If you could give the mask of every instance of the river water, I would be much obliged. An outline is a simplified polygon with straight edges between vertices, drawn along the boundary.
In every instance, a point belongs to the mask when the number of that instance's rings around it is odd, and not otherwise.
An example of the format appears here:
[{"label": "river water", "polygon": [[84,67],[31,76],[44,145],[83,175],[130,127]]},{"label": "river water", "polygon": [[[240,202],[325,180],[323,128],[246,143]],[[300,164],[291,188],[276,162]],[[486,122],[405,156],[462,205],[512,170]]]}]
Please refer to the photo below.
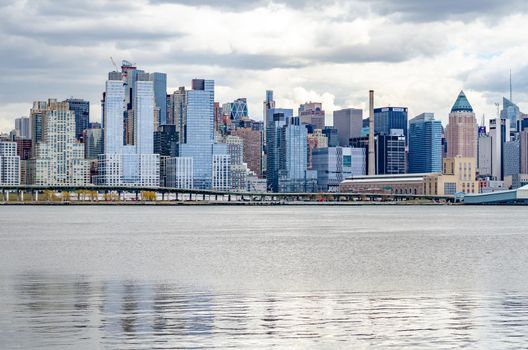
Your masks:
[{"label": "river water", "polygon": [[377,206],[170,207],[73,206],[69,207],[0,207],[0,349],[210,349],[270,349],[454,348],[515,349],[528,347],[528,209],[522,207]]}]

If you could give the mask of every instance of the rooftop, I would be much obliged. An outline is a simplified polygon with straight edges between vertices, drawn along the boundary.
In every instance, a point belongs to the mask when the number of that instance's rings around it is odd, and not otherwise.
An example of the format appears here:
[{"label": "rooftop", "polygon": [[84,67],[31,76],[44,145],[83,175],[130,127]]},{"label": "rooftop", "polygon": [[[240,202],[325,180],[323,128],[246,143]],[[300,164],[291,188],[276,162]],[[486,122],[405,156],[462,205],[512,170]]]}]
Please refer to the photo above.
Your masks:
[{"label": "rooftop", "polygon": [[473,112],[473,108],[472,107],[467,99],[467,98],[463,91],[461,91],[458,96],[451,110],[451,112]]}]

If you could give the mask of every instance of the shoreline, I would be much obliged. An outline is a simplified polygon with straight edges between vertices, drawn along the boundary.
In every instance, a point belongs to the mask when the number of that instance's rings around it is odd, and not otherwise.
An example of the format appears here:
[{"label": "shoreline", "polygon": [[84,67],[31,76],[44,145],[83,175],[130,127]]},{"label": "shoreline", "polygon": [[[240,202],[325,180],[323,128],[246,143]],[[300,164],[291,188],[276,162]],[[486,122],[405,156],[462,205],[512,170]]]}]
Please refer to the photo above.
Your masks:
[{"label": "shoreline", "polygon": [[33,202],[0,202],[0,206],[293,206],[382,206],[443,206],[460,205],[463,203],[444,203],[422,202],[412,201],[390,202],[316,202],[309,201],[305,202],[300,201],[284,202],[225,202],[203,201],[164,201],[112,202],[108,201],[90,202],[75,201],[55,202],[51,201]]}]

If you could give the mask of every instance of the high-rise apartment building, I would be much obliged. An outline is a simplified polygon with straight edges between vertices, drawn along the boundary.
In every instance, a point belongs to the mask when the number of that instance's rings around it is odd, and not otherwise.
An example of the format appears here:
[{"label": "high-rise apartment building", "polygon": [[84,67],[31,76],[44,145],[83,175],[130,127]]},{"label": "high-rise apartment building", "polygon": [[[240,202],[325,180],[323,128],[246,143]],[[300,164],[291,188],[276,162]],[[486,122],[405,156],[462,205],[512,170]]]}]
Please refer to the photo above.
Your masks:
[{"label": "high-rise apartment building", "polygon": [[247,165],[250,170],[254,172],[258,177],[262,177],[263,146],[262,131],[251,128],[237,128],[231,132],[231,135],[239,137],[243,140],[243,160]]},{"label": "high-rise apartment building", "polygon": [[110,186],[146,186],[155,187],[160,185],[160,156],[153,153],[153,139],[155,111],[154,86],[148,74],[137,70],[125,61],[120,72],[110,72],[106,84],[106,91],[104,95],[103,110],[104,140],[104,153],[98,157],[98,164],[99,168],[97,180],[99,184]]},{"label": "high-rise apartment building", "polygon": [[71,111],[73,111],[75,115],[75,136],[77,140],[82,141],[83,131],[89,128],[89,112],[90,108],[89,106],[89,102],[82,99],[77,99],[71,98],[66,100],[68,103]]},{"label": "high-rise apartment building", "polygon": [[299,106],[298,113],[300,118],[301,124],[306,124],[313,125],[314,129],[323,129],[325,126],[325,112],[322,108],[322,103],[314,102],[307,102]]},{"label": "high-rise apartment building", "polygon": [[436,172],[440,173],[442,170],[442,128],[441,121],[434,119],[434,113],[423,113],[410,120],[409,125],[409,153],[408,157],[409,173],[427,173]]},{"label": "high-rise apartment building", "polygon": [[247,165],[243,162],[244,150],[244,141],[241,137],[230,135],[226,137],[225,142],[227,144],[228,154],[230,158],[230,166],[231,188],[235,191],[244,191],[247,187],[247,181],[248,169]]},{"label": "high-rise apartment building", "polygon": [[344,147],[349,146],[351,138],[356,138],[361,137],[361,132],[363,121],[362,122],[363,115],[363,111],[360,109],[349,108],[335,111],[334,110],[333,117],[333,127],[337,129],[338,139],[339,145]]},{"label": "high-rise apartment building", "polygon": [[20,185],[20,158],[17,153],[17,143],[8,141],[0,141],[0,185]]},{"label": "high-rise apartment building", "polygon": [[82,186],[90,183],[89,172],[89,161],[85,160],[84,155],[84,146],[77,141],[75,131],[75,113],[71,110],[67,101],[59,102],[50,99],[45,110],[40,109],[44,121],[45,127],[42,131],[41,138],[37,143],[31,160],[27,161],[27,183],[38,185],[59,186],[63,185]]},{"label": "high-rise apartment building", "polygon": [[469,158],[477,158],[477,133],[478,127],[473,110],[463,91],[461,91],[454,104],[449,115],[449,122],[446,128],[447,157],[452,158],[459,156]]}]

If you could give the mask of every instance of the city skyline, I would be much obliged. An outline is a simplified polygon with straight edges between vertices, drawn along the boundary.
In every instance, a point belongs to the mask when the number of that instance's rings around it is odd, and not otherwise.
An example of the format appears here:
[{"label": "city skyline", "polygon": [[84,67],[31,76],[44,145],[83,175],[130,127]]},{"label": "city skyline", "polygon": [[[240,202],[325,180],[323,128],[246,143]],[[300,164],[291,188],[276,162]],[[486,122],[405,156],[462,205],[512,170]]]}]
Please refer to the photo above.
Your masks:
[{"label": "city skyline", "polygon": [[167,72],[168,94],[197,76],[216,80],[216,101],[227,102],[247,97],[250,118],[262,120],[261,106],[265,89],[274,90],[278,107],[297,109],[300,104],[311,101],[323,103],[327,124],[332,124],[332,111],[343,108],[360,108],[367,111],[368,89],[376,89],[376,106],[408,106],[410,118],[429,111],[446,125],[455,92],[464,90],[472,102],[478,122],[485,113],[486,121],[495,117],[496,109],[494,103],[509,95],[509,69],[513,77],[513,100],[523,111],[528,109],[526,89],[528,69],[523,56],[528,50],[520,29],[527,18],[527,9],[521,0],[504,4],[494,1],[469,1],[459,4],[449,1],[438,4],[424,4],[409,0],[404,2],[324,1],[257,1],[247,2],[229,1],[218,8],[205,1],[146,1],[129,4],[120,1],[106,2],[63,1],[60,7],[57,2],[11,1],[0,1],[0,12],[5,20],[0,27],[2,51],[11,53],[0,58],[4,78],[0,88],[0,131],[10,131],[16,117],[27,116],[33,100],[79,98],[90,101],[90,120],[100,121],[100,102],[105,75],[112,67],[109,57],[136,62],[147,71]]}]

